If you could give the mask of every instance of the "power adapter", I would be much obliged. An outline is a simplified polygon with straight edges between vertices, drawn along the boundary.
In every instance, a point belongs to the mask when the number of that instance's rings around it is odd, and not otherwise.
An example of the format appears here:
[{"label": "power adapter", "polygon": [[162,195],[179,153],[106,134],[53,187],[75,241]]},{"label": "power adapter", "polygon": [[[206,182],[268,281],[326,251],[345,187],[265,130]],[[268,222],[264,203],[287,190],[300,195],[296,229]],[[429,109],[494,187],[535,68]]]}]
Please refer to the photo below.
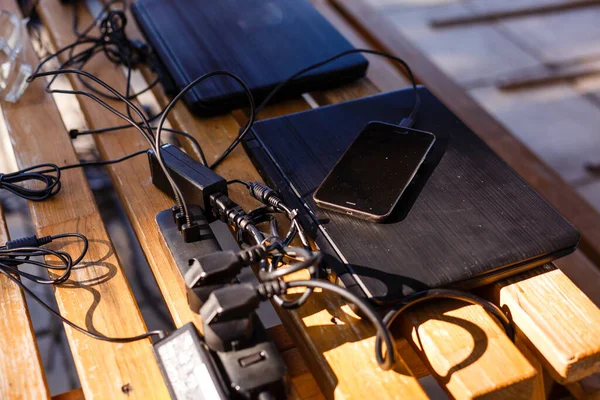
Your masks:
[{"label": "power adapter", "polygon": [[[161,154],[163,162],[169,171],[171,176],[182,192],[187,202],[191,204],[197,204],[204,212],[204,216],[209,223],[217,219],[211,209],[211,195],[221,194],[228,195],[227,183],[225,179],[197,161],[178,148],[170,144],[166,144],[161,147]],[[152,181],[155,186],[168,195],[173,198],[175,197],[173,190],[153,150],[148,150],[149,159]]]}]

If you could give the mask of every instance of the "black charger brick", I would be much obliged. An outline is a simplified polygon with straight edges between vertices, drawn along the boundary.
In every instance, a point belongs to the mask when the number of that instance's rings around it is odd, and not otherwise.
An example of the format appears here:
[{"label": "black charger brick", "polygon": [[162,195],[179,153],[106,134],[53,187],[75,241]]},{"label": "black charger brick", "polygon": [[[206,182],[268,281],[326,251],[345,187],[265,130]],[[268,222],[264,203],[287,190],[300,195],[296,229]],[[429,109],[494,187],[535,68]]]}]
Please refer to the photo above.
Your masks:
[{"label": "black charger brick", "polygon": [[[197,161],[178,148],[170,144],[166,144],[162,146],[161,156],[172,177],[182,192],[185,199],[188,204],[198,204],[202,209],[208,222],[211,222],[215,220],[210,204],[210,196],[214,194],[221,193],[227,195],[228,191],[227,187],[227,183],[225,179]],[[153,184],[165,193],[173,198],[175,197],[171,186],[163,170],[158,162],[156,155],[153,150],[149,150],[148,153]]]}]

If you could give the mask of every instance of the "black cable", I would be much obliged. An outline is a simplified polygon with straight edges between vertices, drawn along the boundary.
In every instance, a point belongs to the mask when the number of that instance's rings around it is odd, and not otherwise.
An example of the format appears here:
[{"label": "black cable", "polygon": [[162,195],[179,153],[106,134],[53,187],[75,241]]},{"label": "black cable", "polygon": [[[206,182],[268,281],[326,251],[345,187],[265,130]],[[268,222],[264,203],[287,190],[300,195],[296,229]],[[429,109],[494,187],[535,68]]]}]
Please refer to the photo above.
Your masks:
[{"label": "black cable", "polygon": [[[42,201],[50,198],[58,194],[62,188],[61,179],[61,171],[92,166],[103,166],[110,165],[122,162],[143,154],[147,154],[147,150],[141,150],[117,159],[105,161],[101,161],[73,164],[60,167],[54,164],[50,163],[41,164],[29,167],[12,173],[4,174],[0,174],[0,190],[4,189],[14,194],[19,197],[32,201]],[[29,186],[33,186],[35,182],[41,182],[43,187],[36,189],[20,185],[20,183],[29,183]]]},{"label": "black cable", "polygon": [[[120,130],[129,129],[134,127],[130,125],[121,125],[118,126],[103,128],[84,130],[81,131],[74,129],[69,132],[70,137],[74,139],[80,136],[86,135],[101,134],[112,132]],[[164,131],[172,133],[178,135],[182,136],[189,140],[194,148],[198,153],[201,163],[206,166],[208,164],[205,155],[201,146],[195,137],[191,135],[186,132],[170,128],[163,128]],[[152,131],[157,130],[157,127],[151,127]]]},{"label": "black cable", "polygon": [[[61,184],[60,179],[61,175],[60,170],[56,165],[49,163],[45,163],[20,170],[12,173],[0,174],[0,188],[5,190],[27,200],[34,201],[42,201],[54,196],[60,192],[61,188]],[[43,187],[39,189],[25,187],[18,184],[25,182],[35,182],[35,181],[43,183]],[[43,172],[39,170],[47,167]],[[47,173],[49,171],[55,174]]]},{"label": "black cable", "polygon": [[[483,307],[486,311],[492,315],[500,322],[511,341],[515,342],[515,334],[514,329],[509,319],[498,306],[488,301],[470,293],[456,290],[446,289],[429,289],[431,290],[420,291],[409,296],[389,311],[385,316],[383,321],[389,329],[398,316],[411,307],[420,303],[436,299],[449,299],[456,300]],[[382,344],[381,337],[377,334],[376,343],[376,352],[378,359],[383,357],[382,352]]]},{"label": "black cable", "polygon": [[[163,126],[170,111],[181,98],[190,90],[198,84],[209,78],[216,76],[226,76],[231,78],[240,84],[246,93],[249,102],[251,115],[243,131],[246,132],[251,128],[254,122],[255,108],[255,103],[251,91],[243,81],[235,74],[225,71],[213,71],[197,78],[186,86],[183,90],[179,92],[165,108],[157,127],[154,146],[158,162],[163,163],[161,152],[161,138]],[[177,200],[177,194],[179,194],[178,202],[181,209],[186,218],[188,225],[191,223],[191,217],[185,200],[182,194],[175,191]],[[167,171],[166,176],[172,186],[177,186],[171,176]],[[210,165],[210,169],[215,168],[223,159],[218,159]]]},{"label": "black cable", "polygon": [[149,338],[153,336],[158,336],[160,340],[166,336],[166,332],[157,330],[152,331],[133,337],[127,337],[113,338],[94,333],[79,326],[64,317],[41,299],[18,279],[5,270],[0,268],[0,272],[11,280],[20,287],[23,291],[34,299],[40,305],[54,316],[59,319],[64,323],[79,332],[87,335],[95,339],[115,343],[127,343]]},{"label": "black cable", "polygon": [[[387,352],[384,357],[381,351],[376,351],[376,360],[382,370],[390,370],[395,366],[396,360],[396,348],[394,339],[388,328],[370,304],[340,286],[336,285],[324,280],[299,280],[287,282],[283,285],[289,288],[304,287],[313,289],[318,288],[332,292],[343,298],[347,301],[354,304],[362,313],[375,327],[377,331],[377,338],[383,338],[387,348]],[[381,349],[381,344],[378,349]]]},{"label": "black cable", "polygon": [[[112,87],[97,77],[85,71],[74,69],[62,69],[54,71],[39,72],[28,77],[28,83],[38,78],[48,76],[56,76],[66,74],[72,74],[85,77],[96,83],[116,96],[127,105],[127,109],[128,115],[130,110],[135,112],[142,122],[142,126],[130,117],[117,110],[98,97],[91,93],[81,90],[69,90],[51,89],[49,84],[45,90],[50,93],[82,95],[93,100],[103,107],[127,122],[140,132],[157,155],[157,161],[168,179],[174,193],[179,207],[184,213],[187,220],[191,220],[186,203],[180,188],[171,177],[171,173],[160,156],[161,149],[155,146],[153,130],[144,114],[138,107]],[[160,126],[156,136],[159,138]],[[160,144],[160,139],[156,141]],[[211,73],[210,76],[216,73]]]},{"label": "black cable", "polygon": [[416,118],[421,102],[414,76],[411,69],[405,61],[400,58],[387,53],[369,49],[352,49],[333,56],[325,60],[307,67],[294,74],[276,86],[264,99],[256,108],[255,110],[251,109],[250,114],[249,121],[234,140],[222,154],[217,159],[211,166],[212,169],[221,163],[235,148],[243,139],[249,131],[257,115],[273,98],[283,87],[308,72],[323,66],[347,55],[357,53],[366,53],[381,56],[395,61],[401,64],[407,72],[413,88],[415,96],[414,106],[409,116],[401,121],[404,125],[405,119],[407,128],[413,125]]},{"label": "black cable", "polygon": [[[81,262],[87,253],[89,245],[88,239],[84,235],[77,233],[67,233],[39,238],[32,236],[7,242],[4,246],[0,247],[0,272],[15,283],[45,309],[64,323],[78,331],[96,339],[116,343],[127,343],[155,336],[161,339],[167,335],[162,331],[153,331],[132,337],[111,338],[91,332],[73,323],[51,307],[21,282],[17,276],[25,278],[39,284],[50,284],[57,285],[65,283],[69,278],[72,268]],[[61,250],[53,250],[41,247],[57,239],[76,238],[83,240],[83,248],[81,253],[74,261],[69,253]],[[21,271],[17,267],[24,264],[28,264],[44,268],[48,270],[62,270],[66,272],[54,279],[48,279]],[[62,266],[29,259],[36,256],[54,256],[61,262]]]},{"label": "black cable", "polygon": [[[165,108],[162,114],[158,127],[156,142],[158,148],[160,141],[160,137],[162,128],[170,111],[183,96],[198,84],[205,80],[214,76],[219,76],[221,75],[230,77],[240,84],[246,94],[250,108],[248,121],[242,129],[240,136],[244,136],[251,128],[254,123],[256,115],[255,104],[253,96],[250,90],[244,81],[236,75],[227,71],[215,71],[202,75],[191,82],[173,98],[169,104]],[[229,148],[225,152],[212,163],[209,168],[212,169],[216,168],[230,152]]]},{"label": "black cable", "polygon": [[[42,284],[58,284],[66,282],[69,278],[73,267],[82,261],[88,250],[89,245],[88,240],[84,235],[77,233],[67,233],[39,238],[32,236],[12,241],[7,242],[5,246],[0,247],[0,269],[4,269],[8,272],[16,274],[35,283]],[[83,248],[77,259],[73,260],[70,254],[61,250],[52,250],[41,246],[45,245],[57,240],[66,238],[79,238],[83,243]],[[64,271],[60,276],[54,279],[50,279],[20,271],[14,267],[27,264],[49,270],[57,270]],[[60,262],[51,264],[45,261],[40,261],[29,259],[32,257],[41,257],[53,256]]]}]

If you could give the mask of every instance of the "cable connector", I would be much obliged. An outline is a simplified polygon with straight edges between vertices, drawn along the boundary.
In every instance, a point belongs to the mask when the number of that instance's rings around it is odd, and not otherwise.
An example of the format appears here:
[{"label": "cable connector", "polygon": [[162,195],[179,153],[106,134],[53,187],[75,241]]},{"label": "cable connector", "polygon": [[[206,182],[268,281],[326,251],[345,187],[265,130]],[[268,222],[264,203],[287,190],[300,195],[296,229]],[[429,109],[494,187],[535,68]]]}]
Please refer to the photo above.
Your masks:
[{"label": "cable connector", "polygon": [[415,120],[411,117],[405,117],[407,118],[403,118],[400,123],[399,126],[405,128],[412,128],[414,124]]},{"label": "cable connector", "polygon": [[40,247],[47,244],[52,242],[53,240],[52,236],[46,236],[39,238],[34,235],[26,237],[16,239],[6,242],[4,248],[8,250],[20,248],[27,248]]},{"label": "cable connector", "polygon": [[187,288],[193,288],[197,286],[201,286],[217,284],[221,283],[226,284],[238,275],[244,265],[238,254],[233,251],[221,251],[194,258],[190,260],[190,268],[184,277]]},{"label": "cable connector", "polygon": [[255,264],[266,257],[268,252],[267,248],[262,245],[257,245],[237,252],[231,251],[221,251],[212,253],[195,258],[189,259],[190,267],[184,277],[187,288],[192,288],[198,286],[210,285],[218,283],[227,283],[237,276],[243,267]]},{"label": "cable connector", "polygon": [[259,182],[250,182],[248,187],[250,195],[265,205],[270,206],[278,210],[283,202],[278,196],[277,192],[264,184]]},{"label": "cable connector", "polygon": [[247,226],[253,224],[252,218],[236,203],[231,200],[226,194],[219,193],[210,197],[210,202],[214,215],[214,217],[243,231],[245,230]]},{"label": "cable connector", "polygon": [[253,330],[253,320],[254,312],[258,307],[261,300],[252,284],[236,284],[223,287],[212,292],[206,302],[200,309],[206,342],[212,350],[221,352],[233,350],[237,347],[243,347],[251,338]]}]

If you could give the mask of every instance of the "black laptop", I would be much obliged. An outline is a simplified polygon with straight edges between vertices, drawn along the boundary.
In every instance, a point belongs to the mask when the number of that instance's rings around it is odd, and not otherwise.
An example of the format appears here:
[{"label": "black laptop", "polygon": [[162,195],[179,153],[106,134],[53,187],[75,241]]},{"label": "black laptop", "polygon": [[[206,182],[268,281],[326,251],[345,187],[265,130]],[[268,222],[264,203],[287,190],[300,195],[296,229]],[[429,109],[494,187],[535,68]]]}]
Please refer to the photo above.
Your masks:
[{"label": "black laptop", "polygon": [[[132,12],[158,58],[157,68],[168,93],[175,94],[197,77],[216,70],[224,70],[235,74],[242,78],[252,91],[257,101],[264,97],[278,84],[300,70],[354,47],[306,0],[138,0],[132,7]],[[368,65],[367,61],[361,54],[350,54],[307,74],[285,87],[280,98],[340,85],[364,76]],[[200,84],[182,99],[194,113],[211,114],[247,106],[248,102],[245,93],[238,83],[228,77],[215,77]]]},{"label": "black laptop", "polygon": [[546,263],[575,250],[580,237],[575,228],[568,222],[464,124],[425,88],[419,88],[422,101],[415,128],[436,134],[436,144],[414,181],[403,197],[395,214],[388,223],[373,223],[316,207],[311,195],[363,127],[371,121],[397,123],[410,112],[415,98],[412,90],[399,91],[258,122],[244,145],[252,160],[265,180],[279,190],[286,201],[300,209],[304,224],[310,227],[318,245],[327,255],[328,268],[338,276],[342,284],[359,294],[379,303],[393,302],[415,291],[433,287],[472,289]]}]

